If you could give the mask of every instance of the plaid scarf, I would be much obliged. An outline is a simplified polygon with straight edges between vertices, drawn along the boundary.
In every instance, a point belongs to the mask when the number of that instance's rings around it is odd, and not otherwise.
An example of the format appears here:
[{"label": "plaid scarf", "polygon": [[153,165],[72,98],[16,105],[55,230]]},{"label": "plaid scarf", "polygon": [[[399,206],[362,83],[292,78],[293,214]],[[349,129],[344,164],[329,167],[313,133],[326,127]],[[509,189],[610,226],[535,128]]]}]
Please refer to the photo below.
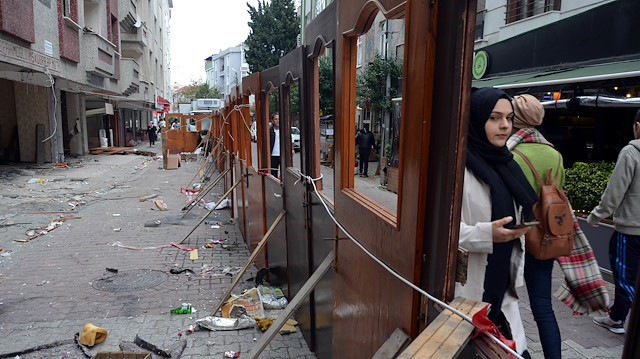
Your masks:
[{"label": "plaid scarf", "polygon": [[[574,311],[574,315],[602,313],[609,313],[609,296],[597,262],[588,240],[581,229],[575,215],[572,210],[572,216],[574,224],[574,247],[570,256],[556,258],[565,276],[565,280],[553,295]],[[511,150],[521,143],[538,143],[552,146],[536,128],[524,128],[511,135],[507,142],[507,147]]]},{"label": "plaid scarf", "polygon": [[576,216],[572,213],[574,224],[574,247],[570,256],[566,257],[558,257],[557,260],[561,267],[565,276],[565,280],[553,295],[574,311],[574,315],[602,313],[609,313],[609,296],[597,262],[595,258],[591,247],[588,240],[581,229],[577,220]]},{"label": "plaid scarf", "polygon": [[546,140],[546,139],[537,129],[533,128],[523,128],[511,135],[507,142],[507,147],[510,151],[514,149],[518,144],[523,143],[536,143],[545,144],[554,147],[553,144]]}]

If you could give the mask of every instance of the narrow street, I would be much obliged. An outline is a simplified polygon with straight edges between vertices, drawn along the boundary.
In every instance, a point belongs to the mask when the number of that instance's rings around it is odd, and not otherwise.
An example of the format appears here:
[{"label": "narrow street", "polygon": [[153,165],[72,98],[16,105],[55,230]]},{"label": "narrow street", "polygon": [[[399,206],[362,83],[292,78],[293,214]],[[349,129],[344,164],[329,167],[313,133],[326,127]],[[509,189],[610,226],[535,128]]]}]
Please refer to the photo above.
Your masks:
[{"label": "narrow street", "polygon": [[[223,223],[217,230],[203,223],[181,244],[187,248],[198,247],[198,259],[190,260],[189,252],[170,245],[179,242],[208,211],[202,207],[195,207],[183,219],[181,210],[187,199],[179,188],[187,186],[202,163],[185,161],[178,170],[162,170],[162,160],[144,156],[117,155],[86,155],[66,162],[67,167],[28,164],[2,167],[0,190],[3,205],[0,214],[0,321],[0,357],[48,344],[68,344],[30,354],[22,354],[20,358],[87,358],[74,343],[74,334],[82,331],[84,324],[91,323],[108,331],[107,339],[85,353],[90,356],[98,352],[120,351],[120,341],[133,342],[136,336],[161,348],[179,345],[181,339],[187,342],[181,358],[221,357],[228,350],[247,352],[261,334],[258,328],[216,332],[203,329],[186,337],[185,331],[197,319],[207,317],[233,279],[227,272],[233,273],[245,264],[250,254],[237,226],[230,222],[229,208],[213,211],[208,220]],[[298,328],[298,332],[276,336],[262,358],[314,358]],[[64,216],[60,226],[25,243],[29,230],[38,231]],[[185,315],[170,314],[170,310],[184,302],[191,303],[197,312]],[[220,183],[205,199],[215,202],[224,192]],[[252,286],[252,282],[241,280],[234,294]],[[171,274],[170,269],[189,269],[196,273]],[[161,212],[152,200],[162,200],[168,209]],[[243,279],[253,278],[257,271],[252,265]],[[158,194],[156,198],[140,203],[140,197]],[[157,219],[162,223],[156,227],[144,227]],[[141,143],[138,149],[150,151],[148,143]],[[29,212],[71,211],[67,213],[31,213]],[[205,246],[217,239],[222,245]],[[150,149],[160,151],[161,143]],[[31,183],[34,178],[48,181]],[[211,269],[199,276],[202,269]]]}]

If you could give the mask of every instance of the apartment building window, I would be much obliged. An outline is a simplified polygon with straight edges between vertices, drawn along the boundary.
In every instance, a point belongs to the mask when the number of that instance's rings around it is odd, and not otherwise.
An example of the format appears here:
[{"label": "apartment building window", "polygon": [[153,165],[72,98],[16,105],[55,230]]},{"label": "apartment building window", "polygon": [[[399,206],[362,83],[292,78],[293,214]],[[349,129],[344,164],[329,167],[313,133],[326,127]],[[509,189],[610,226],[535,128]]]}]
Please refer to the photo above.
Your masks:
[{"label": "apartment building window", "polygon": [[63,0],[63,15],[70,18],[71,16],[71,0]]},{"label": "apartment building window", "polygon": [[550,11],[559,11],[561,8],[561,0],[507,0],[505,22],[507,24],[524,19]]},{"label": "apartment building window", "polygon": [[102,32],[102,28],[100,20],[101,9],[100,8],[100,3],[89,0],[84,0],[84,22],[86,30],[84,31],[90,31],[101,35],[108,39],[108,35],[106,36]]},{"label": "apartment building window", "polygon": [[475,38],[475,40],[479,40],[483,38],[484,34],[484,22],[486,11],[487,10],[483,10],[478,12],[477,11],[476,17]]}]

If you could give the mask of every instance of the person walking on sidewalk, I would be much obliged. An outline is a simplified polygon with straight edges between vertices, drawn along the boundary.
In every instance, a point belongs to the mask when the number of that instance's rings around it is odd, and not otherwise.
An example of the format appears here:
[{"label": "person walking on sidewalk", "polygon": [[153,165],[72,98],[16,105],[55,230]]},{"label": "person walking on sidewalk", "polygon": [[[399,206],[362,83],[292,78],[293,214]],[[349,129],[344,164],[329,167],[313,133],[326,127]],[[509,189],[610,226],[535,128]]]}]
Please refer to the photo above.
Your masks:
[{"label": "person walking on sidewalk", "polygon": [[521,169],[506,146],[507,139],[511,136],[514,112],[510,97],[503,91],[493,88],[472,89],[471,97],[467,152],[462,198],[459,246],[469,251],[466,284],[456,283],[455,294],[470,299],[479,300],[491,304],[488,317],[506,338],[514,340],[517,352],[526,358],[531,358],[526,348],[526,339],[515,289],[524,284],[524,235],[530,227],[521,228],[515,225],[534,219],[533,204],[539,200]]},{"label": "person walking on sidewalk", "polygon": [[609,243],[609,256],[615,284],[615,295],[614,302],[609,315],[594,318],[593,323],[606,328],[616,334],[625,334],[624,324],[634,298],[635,283],[640,257],[640,203],[638,199],[640,195],[640,109],[636,114],[633,124],[634,139],[620,151],[614,170],[608,182],[599,204],[593,209],[587,218],[588,223],[595,226],[603,219],[613,214],[615,229]]},{"label": "person walking on sidewalk", "polygon": [[[551,169],[553,178],[558,177],[557,188],[562,189],[565,181],[565,174],[561,159],[561,155],[545,137],[535,128],[542,124],[545,113],[543,106],[534,96],[527,94],[514,96],[512,103],[514,110],[514,118],[513,125],[515,132],[507,142],[507,147],[514,155],[514,159],[519,165],[536,193],[540,193],[541,187],[530,168],[519,153],[527,157],[541,178],[545,178],[547,169]],[[539,260],[526,251],[524,276],[533,316],[536,322],[545,359],[561,358],[561,337],[557,321],[553,310],[551,298],[552,280],[552,273],[555,259]]]},{"label": "person walking on sidewalk", "polygon": [[154,146],[157,136],[158,128],[156,128],[153,122],[150,122],[147,130],[147,134],[149,139],[150,147]]},{"label": "person walking on sidewalk", "polygon": [[373,133],[369,129],[369,123],[364,123],[363,127],[356,136],[356,145],[358,146],[360,163],[359,161],[359,175],[362,177],[368,177],[368,165],[370,154],[371,149],[375,147],[375,139]]}]

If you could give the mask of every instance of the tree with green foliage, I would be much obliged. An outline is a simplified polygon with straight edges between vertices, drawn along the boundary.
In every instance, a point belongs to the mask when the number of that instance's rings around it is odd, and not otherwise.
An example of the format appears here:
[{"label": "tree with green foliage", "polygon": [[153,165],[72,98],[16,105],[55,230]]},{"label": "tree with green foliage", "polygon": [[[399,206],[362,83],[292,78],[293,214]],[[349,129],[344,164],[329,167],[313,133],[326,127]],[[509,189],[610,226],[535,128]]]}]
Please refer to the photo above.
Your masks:
[{"label": "tree with green foliage", "polygon": [[268,4],[266,0],[259,0],[257,8],[247,3],[250,20],[248,24],[250,28],[250,32],[245,42],[247,49],[245,56],[251,72],[257,72],[278,65],[280,58],[295,49],[297,45],[297,37],[299,33],[299,20],[293,0],[272,0]]},{"label": "tree with green foliage", "polygon": [[[377,127],[384,110],[391,111],[391,99],[397,96],[400,79],[403,74],[403,66],[402,59],[395,57],[386,59],[377,52],[372,61],[365,65],[361,73],[357,75],[356,84],[356,101],[359,106],[370,108],[374,115],[373,128]],[[386,93],[387,75],[390,75],[391,84],[388,97]]]},{"label": "tree with green foliage", "polygon": [[323,116],[333,114],[334,110],[333,83],[333,71],[332,56],[328,55],[320,57],[318,60],[319,64],[318,64],[319,108]]},{"label": "tree with green foliage", "polygon": [[191,103],[192,100],[205,98],[208,99],[222,99],[223,95],[218,88],[210,88],[206,82],[198,81],[192,81],[192,83],[180,91],[177,95],[177,99],[176,103]]}]

